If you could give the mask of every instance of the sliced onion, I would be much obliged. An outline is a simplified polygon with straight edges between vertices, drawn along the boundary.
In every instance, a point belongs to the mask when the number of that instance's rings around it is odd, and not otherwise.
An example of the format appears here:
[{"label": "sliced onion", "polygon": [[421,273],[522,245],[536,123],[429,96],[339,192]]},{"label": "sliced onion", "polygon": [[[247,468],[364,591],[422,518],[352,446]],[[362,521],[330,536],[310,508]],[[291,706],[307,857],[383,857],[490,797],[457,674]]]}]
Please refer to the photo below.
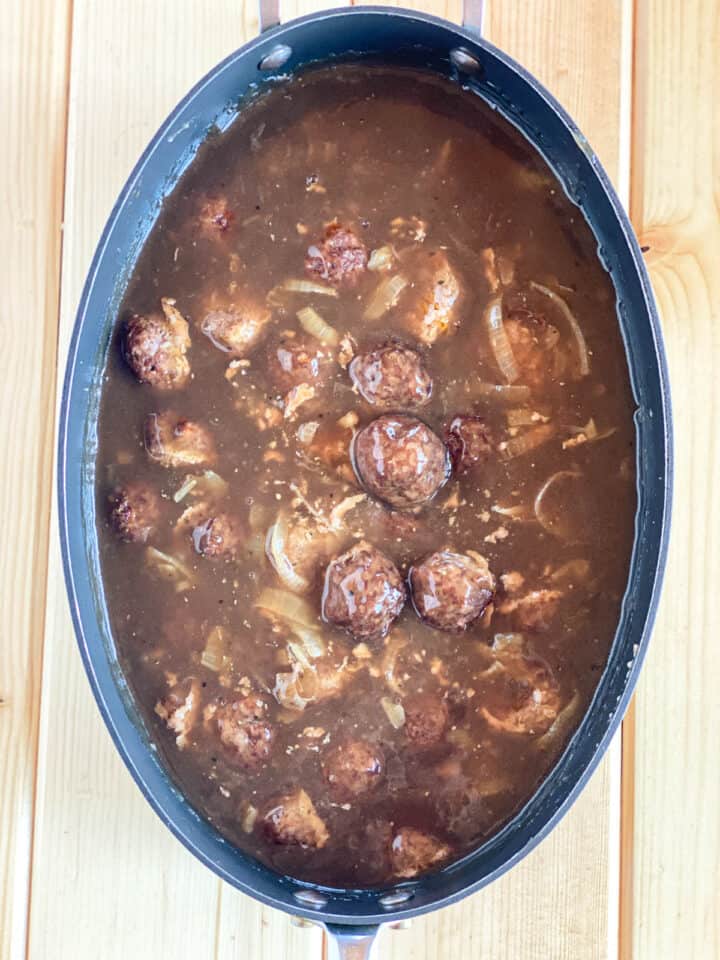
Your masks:
[{"label": "sliced onion", "polygon": [[227,634],[223,627],[219,626],[215,626],[210,632],[207,638],[205,647],[201,654],[200,661],[203,666],[215,672],[220,672],[224,667],[226,663],[227,651]]},{"label": "sliced onion", "polygon": [[305,697],[301,695],[298,684],[301,675],[299,669],[295,669],[291,672],[284,672],[276,674],[275,683],[273,690],[273,694],[279,704],[289,710],[300,711],[304,710],[311,698]]},{"label": "sliced onion", "polygon": [[387,697],[382,697],[380,703],[389,721],[394,729],[399,729],[404,725],[406,717],[404,708],[401,703],[394,701]]},{"label": "sliced onion", "polygon": [[391,268],[394,258],[394,252],[392,246],[386,245],[372,250],[368,261],[367,270],[377,272],[386,270]]},{"label": "sliced onion", "polygon": [[530,287],[548,298],[559,310],[569,327],[576,344],[579,373],[581,377],[589,375],[590,371],[588,348],[579,323],[564,299],[551,289],[541,284],[531,281]]},{"label": "sliced onion", "polygon": [[372,294],[363,314],[364,320],[375,321],[381,317],[396,304],[400,295],[408,284],[408,280],[400,273],[383,279]]},{"label": "sliced onion", "polygon": [[174,583],[177,591],[182,592],[190,588],[194,579],[192,571],[180,560],[153,547],[149,546],[145,552],[145,565],[161,579]]},{"label": "sliced onion", "polygon": [[337,298],[339,293],[335,288],[327,285],[304,279],[289,278],[279,284],[270,291],[268,298],[279,292],[314,294]]},{"label": "sliced onion", "polygon": [[534,510],[538,521],[546,531],[563,540],[573,541],[578,539],[578,524],[573,518],[580,505],[580,499],[576,487],[582,476],[581,472],[564,470],[552,474],[538,492],[534,502]]},{"label": "sliced onion", "polygon": [[558,714],[549,728],[536,742],[537,748],[546,750],[556,745],[566,737],[577,716],[580,706],[580,692],[575,691],[572,698]]},{"label": "sliced onion", "polygon": [[498,367],[510,385],[519,378],[520,374],[504,324],[503,317],[502,296],[497,296],[490,300],[484,311],[484,321],[488,334],[490,344]]},{"label": "sliced onion", "polygon": [[300,324],[306,332],[317,339],[322,343],[329,346],[334,347],[338,346],[340,338],[336,330],[322,318],[322,316],[312,307],[306,307],[296,312],[297,318]]},{"label": "sliced onion", "polygon": [[278,618],[291,626],[298,626],[305,629],[317,631],[319,627],[319,620],[313,608],[307,601],[293,593],[280,589],[267,587],[262,591],[255,604],[263,613]]},{"label": "sliced onion", "polygon": [[501,657],[510,655],[515,656],[524,654],[524,635],[521,633],[498,633],[494,635],[493,642],[491,649],[497,655]]},{"label": "sliced onion", "polygon": [[501,458],[507,460],[514,459],[537,448],[551,439],[555,434],[555,426],[549,423],[542,424],[519,435],[501,443],[498,448]]},{"label": "sliced onion", "polygon": [[176,503],[180,503],[192,490],[196,485],[198,481],[197,477],[192,476],[188,476],[181,486],[173,495],[173,501]]},{"label": "sliced onion", "polygon": [[[285,586],[294,592],[304,592],[310,587],[309,581],[298,573],[287,555],[288,521],[286,515],[281,513],[274,524],[268,530],[266,541],[266,554],[278,576]],[[264,590],[263,595],[268,592]]]},{"label": "sliced onion", "polygon": [[550,574],[549,578],[552,583],[567,583],[582,582],[586,580],[590,573],[590,564],[585,558],[576,558],[565,563]]},{"label": "sliced onion", "polygon": [[530,399],[531,391],[529,387],[525,385],[517,385],[495,384],[483,382],[479,382],[472,385],[470,392],[477,396],[497,401],[503,404],[510,404],[523,403]]}]

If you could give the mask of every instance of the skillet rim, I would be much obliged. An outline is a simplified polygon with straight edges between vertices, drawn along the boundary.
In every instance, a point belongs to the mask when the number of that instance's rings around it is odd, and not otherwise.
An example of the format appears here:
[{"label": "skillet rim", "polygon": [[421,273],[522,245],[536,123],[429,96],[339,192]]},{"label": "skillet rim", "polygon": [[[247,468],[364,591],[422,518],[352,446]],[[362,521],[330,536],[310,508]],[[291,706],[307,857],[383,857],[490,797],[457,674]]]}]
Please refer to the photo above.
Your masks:
[{"label": "skillet rim", "polygon": [[[91,262],[76,315],[68,351],[62,395],[58,441],[57,487],[63,568],[74,630],[91,689],[112,739],[130,773],[154,811],[187,849],[219,876],[258,901],[311,920],[348,925],[364,925],[410,918],[460,900],[496,879],[529,853],[560,821],[592,775],[622,719],[636,683],[645,656],[657,608],[667,554],[673,481],[670,390],[659,320],[645,266],[629,220],[601,164],[568,114],[542,85],[518,63],[472,31],[432,15],[406,9],[371,6],[325,10],[282,24],[249,41],[212,68],[185,96],[170,113],[139,158],[112,209]],[[150,744],[128,745],[121,727],[138,729],[126,711],[117,677],[111,677],[112,690],[105,691],[107,680],[98,676],[97,667],[113,671],[100,632],[99,614],[89,597],[89,574],[85,532],[68,525],[78,512],[69,502],[69,470],[82,474],[82,463],[68,465],[69,440],[85,429],[72,416],[77,405],[87,418],[91,411],[88,399],[75,397],[77,367],[84,362],[79,356],[80,337],[87,323],[99,329],[103,318],[87,316],[99,269],[106,255],[111,234],[149,159],[196,97],[224,71],[242,59],[312,22],[343,21],[380,14],[400,21],[417,21],[452,34],[457,41],[498,61],[525,84],[561,122],[589,162],[609,205],[619,231],[615,243],[625,246],[640,288],[651,342],[643,361],[651,360],[660,399],[659,419],[662,430],[662,450],[657,450],[663,467],[660,515],[640,522],[640,490],[633,551],[627,581],[639,563],[635,551],[646,526],[659,524],[656,555],[645,564],[651,568],[648,595],[633,627],[637,649],[605,729],[559,804],[523,844],[497,866],[446,894],[434,894],[429,902],[385,911],[379,910],[375,898],[386,889],[420,890],[435,878],[439,886],[460,870],[473,871],[472,861],[487,844],[441,871],[416,881],[363,891],[365,898],[348,889],[345,894],[338,888],[316,888],[328,892],[328,909],[307,908],[292,898],[293,891],[314,888],[313,884],[292,880],[259,865],[237,850],[237,855],[243,862],[241,877],[220,865],[194,835],[190,822],[179,823],[162,803],[183,796],[164,773],[164,783],[151,784],[139,766],[143,759],[154,761]],[[549,783],[596,708],[596,698],[603,685],[604,672],[591,703],[570,743],[523,809],[533,803],[545,784]],[[251,881],[253,873],[276,887],[274,895],[257,889]],[[489,842],[497,842],[521,814],[521,810]],[[632,379],[631,353],[621,322],[629,371]],[[184,798],[184,821],[197,816]],[[110,704],[105,693],[114,693],[121,703]],[[625,603],[613,644],[618,644],[619,628],[625,616]],[[353,912],[335,912],[338,906],[353,908]]]}]

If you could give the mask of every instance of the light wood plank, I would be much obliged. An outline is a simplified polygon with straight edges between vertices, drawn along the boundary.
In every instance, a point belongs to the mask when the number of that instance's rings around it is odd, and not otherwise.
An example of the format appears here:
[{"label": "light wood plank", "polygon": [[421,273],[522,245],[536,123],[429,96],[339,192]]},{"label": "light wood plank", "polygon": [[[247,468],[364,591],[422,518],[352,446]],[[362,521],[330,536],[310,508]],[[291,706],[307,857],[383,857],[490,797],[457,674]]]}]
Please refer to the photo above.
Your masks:
[{"label": "light wood plank", "polygon": [[720,8],[715,0],[639,0],[636,57],[635,139],[633,152],[632,215],[642,243],[650,247],[647,258],[662,318],[670,366],[676,433],[676,481],[671,549],[661,612],[636,700],[632,957],[637,958],[712,960],[720,955],[720,765],[717,761],[717,732],[720,727],[718,635],[720,631],[720,520],[715,497],[720,479],[720,450],[716,417],[720,410],[720,314],[720,115],[717,98],[720,87]]},{"label": "light wood plank", "polygon": [[[258,904],[225,887],[178,844],[149,809],[121,763],[102,724],[83,673],[69,621],[58,552],[54,538],[50,561],[31,909],[29,956],[38,960],[155,959],[162,956],[223,958],[235,955],[236,941],[246,945],[250,957],[299,958],[319,955],[319,935],[293,929],[286,917],[262,911]],[[134,161],[167,112],[202,73],[256,31],[255,7],[230,0],[199,5],[190,0],[157,3],[77,0],[74,9],[60,353],[64,358],[84,275],[107,214]]]},{"label": "light wood plank", "polygon": [[[437,957],[491,957],[495,960],[563,960],[593,960],[618,956],[618,885],[620,829],[620,743],[617,739],[574,808],[545,842],[509,874],[490,887],[455,907],[415,920],[408,930],[386,930],[381,935],[381,956],[401,960],[430,960]],[[627,126],[629,120],[631,4],[594,1],[578,4],[557,0],[532,0],[521,5],[492,0],[487,7],[485,27],[488,38],[528,68],[554,93],[579,124],[624,194],[628,181]]]},{"label": "light wood plank", "polygon": [[37,0],[21,4],[0,2],[0,224],[0,333],[2,337],[3,376],[0,385],[3,448],[0,460],[0,514],[3,526],[3,547],[0,553],[0,904],[0,958],[24,956],[29,891],[36,747],[40,689],[51,475],[51,449],[60,253],[66,108],[68,3]]}]

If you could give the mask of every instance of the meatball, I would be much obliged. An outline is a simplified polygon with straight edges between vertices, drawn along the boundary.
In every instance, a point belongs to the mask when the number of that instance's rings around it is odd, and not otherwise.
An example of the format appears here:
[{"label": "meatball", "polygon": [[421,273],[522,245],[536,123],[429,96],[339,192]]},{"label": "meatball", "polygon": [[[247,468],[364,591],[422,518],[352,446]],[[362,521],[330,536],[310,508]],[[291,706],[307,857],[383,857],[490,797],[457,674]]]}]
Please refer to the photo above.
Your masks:
[{"label": "meatball", "polygon": [[434,553],[410,570],[409,577],[414,607],[421,619],[437,629],[453,632],[463,631],[481,615],[492,599],[495,587],[495,581],[484,558],[477,554],[467,555],[445,550]]},{"label": "meatball", "polygon": [[443,737],[448,721],[448,710],[446,702],[438,696],[430,693],[419,693],[408,697],[403,700],[403,706],[405,714],[404,730],[407,737],[414,745],[422,747],[433,745]]},{"label": "meatball", "polygon": [[152,487],[141,481],[135,481],[116,489],[110,497],[110,522],[122,541],[145,543],[155,531],[160,516],[161,504],[160,497]]},{"label": "meatball", "polygon": [[362,541],[328,565],[322,599],[322,616],[325,621],[344,628],[358,641],[378,641],[384,638],[404,606],[406,595],[402,578],[392,561],[369,543]]},{"label": "meatball", "polygon": [[348,368],[351,379],[361,396],[371,405],[383,408],[415,409],[429,402],[432,392],[433,382],[424,365],[422,357],[413,349],[397,344],[389,344],[379,349],[355,356]]},{"label": "meatball", "polygon": [[201,330],[217,348],[237,358],[246,356],[262,338],[271,319],[271,312],[263,301],[248,294],[241,299],[236,299],[233,303],[224,304],[222,308],[206,310],[201,323]]},{"label": "meatball", "polygon": [[190,376],[190,365],[186,355],[191,343],[187,321],[174,306],[175,300],[163,298],[161,302],[163,314],[155,313],[147,315],[132,314],[126,322],[123,334],[122,348],[125,359],[139,381],[163,390],[179,389],[185,386]]},{"label": "meatball", "polygon": [[244,698],[218,707],[213,716],[220,740],[231,756],[245,768],[257,767],[269,758],[275,738],[275,728],[267,721],[268,704],[261,696],[250,695]]},{"label": "meatball", "polygon": [[243,541],[241,525],[237,517],[226,513],[217,513],[195,526],[192,532],[193,543],[197,553],[208,558],[234,560]]},{"label": "meatball", "polygon": [[528,651],[523,642],[515,640],[515,635],[509,635],[493,645],[493,651],[503,671],[493,688],[492,695],[481,708],[481,713],[492,728],[505,733],[523,735],[540,735],[545,733],[556,719],[561,707],[561,698],[557,682],[548,664]]},{"label": "meatball", "polygon": [[451,848],[437,838],[418,829],[406,826],[394,831],[391,842],[390,857],[394,875],[401,878],[411,878],[446,860],[451,855]]},{"label": "meatball", "polygon": [[461,292],[460,283],[444,252],[440,250],[427,254],[424,250],[419,254],[420,260],[410,293],[405,295],[401,303],[403,322],[406,329],[422,343],[431,345],[444,333],[453,331],[457,324],[457,314]]},{"label": "meatball", "polygon": [[310,277],[324,281],[337,288],[342,287],[350,288],[354,287],[367,268],[368,256],[367,248],[354,232],[335,221],[327,225],[323,239],[319,244],[309,246],[305,262],[305,271]]},{"label": "meatball", "polygon": [[303,383],[319,386],[329,379],[334,361],[331,353],[318,342],[302,337],[293,337],[285,336],[270,344],[267,372],[271,383],[279,392],[284,393]]},{"label": "meatball", "polygon": [[155,707],[155,713],[164,720],[167,726],[176,736],[176,744],[181,750],[186,746],[189,736],[196,724],[199,714],[201,698],[201,690],[199,681],[194,678],[188,678],[179,683],[175,684],[167,695],[158,701]]},{"label": "meatball", "polygon": [[162,413],[151,413],[146,417],[144,429],[145,447],[150,457],[166,468],[209,466],[215,461],[216,455],[214,439],[205,426],[199,423],[179,416],[173,411],[166,411]]},{"label": "meatball", "polygon": [[493,452],[493,448],[490,431],[482,418],[470,415],[459,415],[454,418],[446,429],[445,434],[445,441],[452,463],[454,475],[459,476],[466,473],[479,463],[487,461]]},{"label": "meatball", "polygon": [[530,592],[524,596],[517,598],[509,598],[503,601],[498,607],[498,613],[512,616],[518,630],[523,631],[544,632],[550,629],[552,622],[558,611],[559,604],[562,597],[562,592],[556,589],[538,589]]},{"label": "meatball", "polygon": [[445,483],[449,474],[449,458],[443,442],[423,423],[414,417],[399,415],[385,415],[373,421],[356,434],[352,447],[353,466],[360,481],[369,492],[394,507],[410,507],[417,506],[431,499]]},{"label": "meatball", "polygon": [[266,834],[276,843],[284,845],[296,845],[306,848],[323,848],[329,838],[329,833],[324,822],[319,816],[311,799],[304,789],[298,788],[293,792],[280,797],[267,811],[263,818],[263,824]]},{"label": "meatball", "polygon": [[364,740],[350,740],[337,746],[326,754],[322,762],[323,774],[333,794],[338,800],[347,801],[376,787],[380,780],[384,769],[384,757],[379,748]]},{"label": "meatball", "polygon": [[542,315],[521,306],[515,306],[509,310],[504,322],[505,329],[515,361],[520,371],[520,381],[532,387],[540,388],[549,381],[560,379],[568,370],[570,359],[566,345],[561,344],[560,331]]}]

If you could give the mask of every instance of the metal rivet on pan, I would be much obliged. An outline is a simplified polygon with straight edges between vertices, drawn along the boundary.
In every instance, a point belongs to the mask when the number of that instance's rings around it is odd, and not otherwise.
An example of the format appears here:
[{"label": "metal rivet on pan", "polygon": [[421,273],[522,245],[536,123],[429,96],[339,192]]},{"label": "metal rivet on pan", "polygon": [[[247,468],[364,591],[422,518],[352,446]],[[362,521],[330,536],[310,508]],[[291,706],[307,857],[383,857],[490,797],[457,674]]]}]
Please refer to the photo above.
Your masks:
[{"label": "metal rivet on pan", "polygon": [[305,918],[297,916],[292,916],[290,921],[293,926],[300,928],[312,928],[317,927],[318,924]]},{"label": "metal rivet on pan", "polygon": [[326,906],[328,901],[326,897],[318,892],[313,890],[302,890],[293,893],[293,897],[299,902],[305,906],[315,909],[321,909]]},{"label": "metal rivet on pan", "polygon": [[293,53],[291,46],[280,44],[272,48],[261,60],[258,65],[258,69],[264,71],[275,70],[285,65]]},{"label": "metal rivet on pan", "polygon": [[452,63],[459,71],[466,73],[478,73],[481,69],[481,65],[478,58],[463,48],[459,47],[450,50],[449,56]]},{"label": "metal rivet on pan", "polygon": [[413,897],[413,893],[410,891],[396,891],[379,897],[378,902],[383,908],[388,909],[398,906],[406,902]]}]

